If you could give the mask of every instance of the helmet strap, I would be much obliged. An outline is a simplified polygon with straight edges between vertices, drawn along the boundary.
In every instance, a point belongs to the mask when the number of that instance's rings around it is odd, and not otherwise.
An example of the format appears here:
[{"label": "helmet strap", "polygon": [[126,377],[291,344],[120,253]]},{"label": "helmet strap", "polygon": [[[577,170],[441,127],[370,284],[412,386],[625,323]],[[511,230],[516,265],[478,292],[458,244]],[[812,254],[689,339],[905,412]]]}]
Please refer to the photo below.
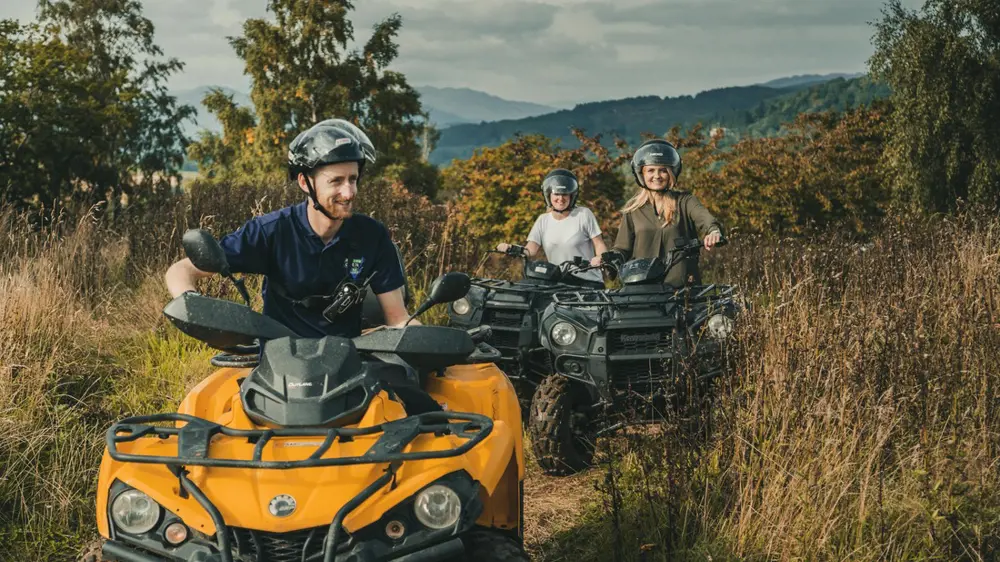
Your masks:
[{"label": "helmet strap", "polygon": [[313,208],[332,221],[340,220],[333,217],[318,201],[318,197],[308,174],[303,172],[310,199],[312,200]]}]

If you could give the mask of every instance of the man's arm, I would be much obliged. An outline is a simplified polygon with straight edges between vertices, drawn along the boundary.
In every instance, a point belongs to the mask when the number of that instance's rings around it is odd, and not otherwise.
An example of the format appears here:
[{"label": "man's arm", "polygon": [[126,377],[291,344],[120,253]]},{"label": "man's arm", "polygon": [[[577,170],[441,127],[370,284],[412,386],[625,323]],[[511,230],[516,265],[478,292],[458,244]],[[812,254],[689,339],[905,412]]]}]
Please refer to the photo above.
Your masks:
[{"label": "man's arm", "polygon": [[170,266],[165,275],[165,280],[168,290],[173,298],[175,298],[187,291],[196,291],[196,284],[197,280],[209,277],[215,274],[203,271],[194,266],[190,259],[185,258]]},{"label": "man's arm", "polygon": [[[402,287],[388,292],[376,295],[383,312],[386,325],[392,327],[402,327],[409,317],[409,313],[406,309],[402,292]],[[421,324],[418,320],[414,319],[410,324]]]},{"label": "man's arm", "polygon": [[[268,249],[267,236],[256,219],[251,219],[235,232],[225,236],[219,241],[231,270],[234,273],[266,273]],[[186,291],[196,291],[196,282],[200,279],[210,277],[215,274],[203,271],[194,266],[190,259],[186,258],[171,265],[164,276],[170,294],[175,298]]]}]

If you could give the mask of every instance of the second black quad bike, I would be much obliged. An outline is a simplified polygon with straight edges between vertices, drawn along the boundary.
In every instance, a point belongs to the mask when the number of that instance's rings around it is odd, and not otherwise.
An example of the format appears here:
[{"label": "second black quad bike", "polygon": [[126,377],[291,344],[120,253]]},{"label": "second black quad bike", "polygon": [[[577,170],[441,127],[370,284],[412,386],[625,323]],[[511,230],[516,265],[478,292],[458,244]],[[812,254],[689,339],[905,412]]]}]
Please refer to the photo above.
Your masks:
[{"label": "second black quad bike", "polygon": [[602,291],[578,289],[554,292],[539,322],[540,343],[553,357],[553,374],[540,382],[533,397],[527,422],[536,460],[546,473],[556,475],[571,474],[590,467],[597,438],[626,426],[663,420],[665,413],[698,396],[705,396],[712,382],[723,372],[723,350],[726,342],[731,336],[739,308],[730,285],[715,285],[675,287],[662,283],[671,268],[698,252],[703,243],[696,239],[689,241],[681,240],[667,258],[637,259],[615,265],[623,285],[621,289]]},{"label": "second black quad bike", "polygon": [[579,268],[588,263],[581,258],[558,265],[542,260],[528,260],[523,246],[512,245],[508,251],[488,250],[482,262],[491,255],[497,254],[522,260],[522,278],[516,281],[494,278],[474,277],[468,294],[448,306],[449,326],[465,329],[489,326],[491,335],[486,341],[502,354],[497,364],[512,382],[517,392],[523,412],[527,413],[531,398],[538,384],[552,373],[552,354],[540,343],[538,327],[541,313],[552,301],[552,295],[557,292],[571,290],[578,287],[565,281],[573,267]]}]

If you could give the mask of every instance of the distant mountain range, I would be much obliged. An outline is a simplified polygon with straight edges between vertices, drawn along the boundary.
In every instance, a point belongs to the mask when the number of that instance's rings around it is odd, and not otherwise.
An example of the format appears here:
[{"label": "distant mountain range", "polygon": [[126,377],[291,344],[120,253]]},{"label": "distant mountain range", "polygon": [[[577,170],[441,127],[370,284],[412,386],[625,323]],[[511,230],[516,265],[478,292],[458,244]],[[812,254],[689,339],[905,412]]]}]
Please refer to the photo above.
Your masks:
[{"label": "distant mountain range", "polygon": [[[428,111],[430,119],[439,129],[458,124],[487,122],[509,119],[519,119],[557,111],[554,107],[528,102],[508,100],[483,92],[466,88],[440,88],[428,86],[416,87],[420,94],[423,107]],[[221,132],[221,125],[216,118],[203,109],[201,101],[213,86],[202,86],[194,89],[173,92],[180,104],[190,104],[198,110],[197,123],[187,125],[185,131],[191,138],[196,138],[198,131],[205,129],[215,132]],[[234,96],[234,100],[240,105],[252,105],[248,95],[230,88],[222,87],[223,91]]]},{"label": "distant mountain range", "polygon": [[466,88],[440,88],[428,86],[416,87],[420,94],[423,106],[429,110],[430,121],[439,128],[462,123],[478,123],[509,119],[518,119],[536,116],[557,111],[554,107],[522,101],[512,101],[479,91]]},{"label": "distant mountain range", "polygon": [[776,88],[785,88],[810,85],[823,82],[827,82],[839,78],[848,79],[858,78],[864,75],[863,73],[835,73],[822,75],[812,74],[798,75],[780,78],[759,84],[760,85]]},{"label": "distant mountain range", "polygon": [[689,128],[700,122],[707,127],[724,127],[733,139],[745,134],[770,135],[778,131],[782,123],[790,121],[803,112],[850,109],[889,95],[888,88],[871,82],[867,77],[856,75],[814,75],[777,79],[763,84],[712,89],[690,96],[665,97],[647,96],[580,104],[573,108],[527,118],[476,124],[459,124],[443,129],[439,140],[430,157],[431,162],[439,165],[470,157],[477,148],[499,145],[518,134],[540,134],[559,140],[562,146],[575,147],[577,143],[571,132],[571,128],[580,128],[590,135],[601,133],[610,147],[616,135],[631,143],[639,141],[644,133],[662,135],[675,126]]},{"label": "distant mountain range", "polygon": [[[797,113],[830,109],[845,110],[888,95],[888,89],[872,83],[862,74],[811,74],[779,78],[758,84],[714,89],[691,95],[672,97],[647,96],[577,104],[568,110],[535,103],[508,100],[483,92],[466,88],[417,87],[423,105],[431,120],[441,131],[441,137],[431,156],[432,163],[445,164],[455,158],[468,158],[477,148],[498,145],[518,134],[540,133],[561,140],[565,146],[575,146],[570,129],[577,126],[590,134],[602,133],[609,142],[615,134],[633,143],[644,133],[663,134],[676,124],[687,128],[698,122],[757,135],[773,134],[783,122],[793,119]],[[193,139],[200,130],[221,131],[221,124],[203,108],[201,102],[211,85],[173,93],[180,103],[193,105],[197,110],[196,123],[187,125],[186,132]],[[248,95],[233,89],[222,87],[239,105],[251,105]]]}]

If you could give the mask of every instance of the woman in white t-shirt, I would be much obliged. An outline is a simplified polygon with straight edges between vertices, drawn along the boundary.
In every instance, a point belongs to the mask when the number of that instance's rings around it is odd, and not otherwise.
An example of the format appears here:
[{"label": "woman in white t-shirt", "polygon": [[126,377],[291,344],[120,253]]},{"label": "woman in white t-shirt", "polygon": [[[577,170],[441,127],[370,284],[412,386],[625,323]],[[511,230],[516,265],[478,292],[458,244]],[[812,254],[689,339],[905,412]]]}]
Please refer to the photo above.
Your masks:
[{"label": "woman in white t-shirt", "polygon": [[[599,256],[608,250],[601,236],[601,230],[593,213],[585,207],[577,207],[576,203],[579,193],[579,184],[575,175],[567,169],[554,169],[546,175],[542,183],[542,192],[548,211],[537,218],[529,234],[525,250],[529,257],[534,257],[540,248],[544,250],[548,261],[557,265],[580,256],[595,265],[599,264]],[[603,275],[600,269],[593,269],[578,274],[574,273],[564,277],[563,282],[586,287],[604,289]],[[500,242],[495,249],[506,253],[512,245]]]}]

